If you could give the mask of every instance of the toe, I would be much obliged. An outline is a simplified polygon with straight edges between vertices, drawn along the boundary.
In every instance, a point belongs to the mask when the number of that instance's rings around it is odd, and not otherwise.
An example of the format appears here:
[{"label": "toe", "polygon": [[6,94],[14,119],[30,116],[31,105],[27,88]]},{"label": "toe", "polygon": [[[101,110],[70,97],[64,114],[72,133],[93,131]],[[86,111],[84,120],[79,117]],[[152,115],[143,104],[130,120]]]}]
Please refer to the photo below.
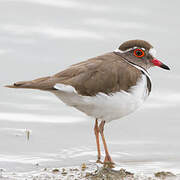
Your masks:
[{"label": "toe", "polygon": [[99,159],[95,162],[98,163],[103,164],[103,162]]},{"label": "toe", "polygon": [[114,168],[115,167],[115,163],[114,162],[106,161],[103,163],[105,168]]}]

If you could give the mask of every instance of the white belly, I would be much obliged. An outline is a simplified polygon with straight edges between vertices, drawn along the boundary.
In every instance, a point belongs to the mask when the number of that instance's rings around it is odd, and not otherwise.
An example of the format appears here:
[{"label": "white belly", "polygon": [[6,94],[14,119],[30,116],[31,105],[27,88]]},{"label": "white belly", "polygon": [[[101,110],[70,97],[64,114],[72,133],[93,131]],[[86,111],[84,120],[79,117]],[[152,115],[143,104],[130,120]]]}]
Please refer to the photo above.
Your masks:
[{"label": "white belly", "polygon": [[118,119],[127,115],[133,112],[140,107],[148,95],[147,90],[147,83],[146,76],[142,75],[141,79],[137,82],[137,85],[132,87],[128,92],[123,91],[114,93],[110,95],[107,95],[103,93],[99,93],[95,96],[82,96],[78,94],[72,86],[67,86],[60,84],[56,84],[55,88],[59,90],[54,92],[54,94],[59,98],[66,104],[75,108],[83,112],[89,116],[103,120],[107,122],[113,120]]}]

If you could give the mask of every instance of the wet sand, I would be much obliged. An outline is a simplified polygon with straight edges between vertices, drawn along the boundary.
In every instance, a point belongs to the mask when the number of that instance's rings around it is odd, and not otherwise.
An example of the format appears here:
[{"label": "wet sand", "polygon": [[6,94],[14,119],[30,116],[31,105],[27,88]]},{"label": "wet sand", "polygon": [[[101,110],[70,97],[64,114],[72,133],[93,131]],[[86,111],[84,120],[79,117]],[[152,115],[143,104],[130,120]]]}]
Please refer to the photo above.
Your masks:
[{"label": "wet sand", "polygon": [[36,170],[22,173],[23,172],[7,172],[3,169],[0,170],[0,179],[5,180],[21,180],[25,179],[32,180],[61,180],[59,179],[66,180],[117,180],[179,180],[180,178],[180,174],[176,174],[176,175],[170,172],[160,171],[162,172],[157,172],[150,176],[145,175],[141,173],[142,174],[138,174],[130,172],[122,168],[118,167],[112,169],[106,168],[101,165],[94,163],[84,163],[79,166],[74,167],[56,168],[45,168],[41,169],[37,163],[36,166]]}]

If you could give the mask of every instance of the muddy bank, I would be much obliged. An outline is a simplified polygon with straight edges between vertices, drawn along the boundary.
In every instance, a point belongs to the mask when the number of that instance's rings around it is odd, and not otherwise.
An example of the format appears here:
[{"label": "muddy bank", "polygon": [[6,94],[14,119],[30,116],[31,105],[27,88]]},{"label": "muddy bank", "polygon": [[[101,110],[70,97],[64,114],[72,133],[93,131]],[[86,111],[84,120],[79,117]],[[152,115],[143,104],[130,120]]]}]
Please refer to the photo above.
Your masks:
[{"label": "muddy bank", "polygon": [[127,170],[122,168],[116,169],[109,169],[94,163],[90,163],[86,164],[84,163],[80,166],[76,167],[54,168],[45,168],[35,171],[19,173],[21,172],[6,172],[5,168],[0,170],[0,179],[3,180],[25,180],[23,179],[30,180],[180,180],[180,175],[176,174],[176,175],[171,172],[156,172],[153,174],[148,176],[146,175],[141,174],[137,174],[134,172],[130,172]]}]

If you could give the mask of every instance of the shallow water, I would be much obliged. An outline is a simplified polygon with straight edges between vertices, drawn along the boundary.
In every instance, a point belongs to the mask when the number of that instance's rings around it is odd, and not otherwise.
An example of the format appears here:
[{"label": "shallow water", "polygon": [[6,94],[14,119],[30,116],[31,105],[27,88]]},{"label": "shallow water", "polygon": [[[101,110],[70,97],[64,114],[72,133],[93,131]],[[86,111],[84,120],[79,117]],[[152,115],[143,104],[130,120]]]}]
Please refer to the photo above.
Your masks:
[{"label": "shallow water", "polygon": [[[38,77],[50,75],[59,71],[72,64],[97,55],[114,50],[119,44],[128,39],[145,39],[151,42],[157,50],[159,59],[171,67],[170,72],[155,68],[150,71],[153,81],[153,92],[143,107],[132,115],[111,123],[107,125],[105,132],[112,157],[118,166],[134,172],[149,174],[161,170],[171,171],[175,173],[180,172],[180,145],[179,141],[180,133],[180,117],[179,113],[180,105],[180,91],[179,41],[180,24],[179,20],[179,1],[157,1],[153,0],[147,2],[141,1],[136,2],[126,1],[106,1],[98,0],[95,5],[91,1],[37,0],[0,0],[0,7],[0,79],[1,83],[0,94],[0,167],[8,172],[31,171],[39,167],[54,167],[75,166],[85,162],[96,160],[96,152],[95,139],[93,133],[93,120],[74,109],[66,106],[50,93],[33,90],[17,90],[4,88],[3,85],[20,80],[28,80]],[[27,132],[30,132],[29,142],[27,138]]]}]

